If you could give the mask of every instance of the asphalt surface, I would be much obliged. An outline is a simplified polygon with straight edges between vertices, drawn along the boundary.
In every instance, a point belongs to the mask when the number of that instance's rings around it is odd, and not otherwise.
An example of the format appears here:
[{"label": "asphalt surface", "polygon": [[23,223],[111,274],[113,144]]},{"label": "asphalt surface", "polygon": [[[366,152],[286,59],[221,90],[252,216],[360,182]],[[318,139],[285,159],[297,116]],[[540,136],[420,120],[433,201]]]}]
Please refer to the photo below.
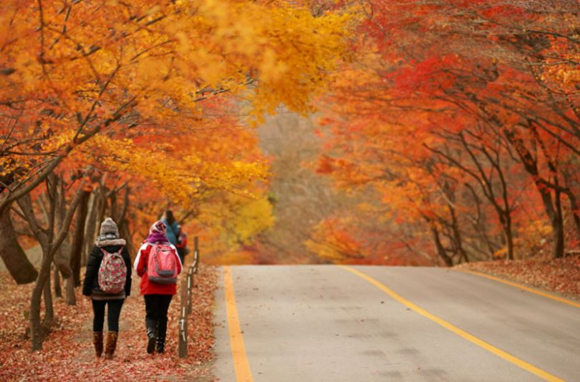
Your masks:
[{"label": "asphalt surface", "polygon": [[[532,381],[551,380],[530,371],[522,362],[566,381],[580,381],[580,309],[557,301],[474,275],[440,268],[392,267],[352,267],[379,282],[406,300],[441,320],[468,333],[487,345],[480,346],[403,304],[358,275],[336,266],[239,266],[231,268],[238,318],[252,381],[264,382],[295,381],[363,382],[386,381]],[[222,276],[222,287],[217,291],[216,322],[216,352],[215,375],[221,381],[241,381],[234,369]],[[488,347],[496,348],[515,358],[510,360],[491,352]]]}]

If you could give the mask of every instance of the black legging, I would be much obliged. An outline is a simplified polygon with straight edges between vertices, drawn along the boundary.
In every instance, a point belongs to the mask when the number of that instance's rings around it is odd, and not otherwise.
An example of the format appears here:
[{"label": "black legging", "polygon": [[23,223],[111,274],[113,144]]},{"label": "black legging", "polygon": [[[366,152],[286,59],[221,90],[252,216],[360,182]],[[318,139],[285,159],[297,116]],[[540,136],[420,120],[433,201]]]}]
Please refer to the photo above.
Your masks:
[{"label": "black legging", "polygon": [[102,332],[104,325],[105,307],[108,303],[108,312],[107,316],[108,326],[109,331],[119,332],[119,321],[120,313],[125,299],[107,300],[96,300],[92,299],[93,311],[94,311],[93,328],[93,332]]},{"label": "black legging", "polygon": [[146,310],[146,328],[156,330],[157,337],[164,339],[166,335],[168,318],[167,317],[169,306],[173,296],[171,295],[166,295],[153,294],[149,295],[144,295]]}]

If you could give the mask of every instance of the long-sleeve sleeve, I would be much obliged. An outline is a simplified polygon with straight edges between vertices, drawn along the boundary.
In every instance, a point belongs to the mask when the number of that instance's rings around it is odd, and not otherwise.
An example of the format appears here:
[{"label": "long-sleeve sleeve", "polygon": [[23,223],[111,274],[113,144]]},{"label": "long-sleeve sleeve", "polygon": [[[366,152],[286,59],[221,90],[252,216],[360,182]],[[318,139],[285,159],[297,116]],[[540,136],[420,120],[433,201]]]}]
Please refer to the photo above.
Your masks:
[{"label": "long-sleeve sleeve", "polygon": [[135,260],[135,272],[136,270],[138,276],[141,277],[146,271],[146,269],[148,258],[149,253],[151,246],[147,244],[143,244],[140,248],[138,252],[137,257]]},{"label": "long-sleeve sleeve", "polygon": [[122,253],[123,259],[125,260],[125,264],[127,269],[126,281],[125,286],[125,295],[126,297],[130,296],[131,292],[132,282],[132,269],[130,256],[127,247],[124,247]]},{"label": "long-sleeve sleeve", "polygon": [[101,259],[99,256],[100,251],[98,247],[94,246],[91,251],[88,261],[84,280],[83,285],[83,295],[88,296],[92,296],[92,290],[95,278],[98,277],[98,272],[100,264]]},{"label": "long-sleeve sleeve", "polygon": [[178,272],[176,273],[180,274],[181,273],[183,269],[183,265],[181,261],[181,259],[178,254],[178,251],[176,247],[177,246],[171,245],[174,254],[177,260],[178,266]]}]

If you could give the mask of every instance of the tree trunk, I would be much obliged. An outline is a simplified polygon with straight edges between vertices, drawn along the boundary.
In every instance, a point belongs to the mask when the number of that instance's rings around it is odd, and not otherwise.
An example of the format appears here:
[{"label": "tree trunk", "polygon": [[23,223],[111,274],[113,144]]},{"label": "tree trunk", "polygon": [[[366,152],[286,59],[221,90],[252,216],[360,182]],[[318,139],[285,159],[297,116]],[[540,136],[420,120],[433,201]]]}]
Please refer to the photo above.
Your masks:
[{"label": "tree trunk", "polygon": [[136,253],[136,250],[133,245],[131,238],[131,233],[128,224],[124,223],[126,224],[121,225],[120,232],[121,239],[122,238],[126,240],[126,247],[129,252],[130,255]]},{"label": "tree trunk", "polygon": [[58,267],[54,266],[53,267],[53,273],[54,283],[55,297],[58,298],[62,298],[62,291],[61,287],[59,271]]},{"label": "tree trunk", "polygon": [[[30,330],[32,346],[32,351],[42,350],[42,328],[40,319],[41,302],[41,298],[44,287],[44,283],[41,280],[42,271],[37,279],[31,296],[30,307]],[[46,277],[44,276],[42,278],[45,282]]]},{"label": "tree trunk", "polygon": [[126,186],[123,199],[123,203],[119,213],[118,214],[118,221],[119,229],[126,224],[127,224],[126,220],[126,216],[129,206],[129,200],[130,188]]},{"label": "tree trunk", "polygon": [[[49,256],[50,248],[43,246],[43,259],[39,275],[37,279],[31,296],[30,319],[32,343],[32,351],[42,350],[43,332],[44,334],[43,328],[47,328],[48,320],[53,320],[54,316],[52,301],[50,279],[50,275],[52,260],[52,256]],[[46,312],[43,322],[41,324],[41,298],[44,292],[45,313]]]},{"label": "tree trunk", "polygon": [[84,258],[83,265],[86,265],[86,260],[99,233],[101,223],[106,210],[106,189],[101,185],[94,193],[92,210],[88,218],[90,219],[87,225],[87,229],[85,233],[85,246],[83,254]]},{"label": "tree trunk", "polygon": [[[74,279],[72,270],[70,266],[70,244],[67,237],[62,243],[55,256],[54,261],[63,277],[64,282],[66,287],[65,302],[69,305],[76,305],[76,297],[74,293]],[[73,285],[72,286],[72,293],[71,293],[69,284]]]},{"label": "tree trunk", "polygon": [[38,275],[37,271],[29,260],[24,251],[18,243],[15,231],[10,216],[10,208],[9,206],[0,213],[0,256],[9,272],[17,284],[26,284],[34,282]]},{"label": "tree trunk", "polygon": [[573,212],[573,218],[575,223],[576,229],[577,238],[576,239],[576,243],[575,247],[578,249],[580,249],[580,212]]},{"label": "tree trunk", "polygon": [[[81,181],[69,207],[64,204],[64,197],[58,203],[55,189],[61,181],[53,173],[51,178],[47,178],[47,186],[50,205],[48,228],[43,228],[36,217],[31,196],[27,194],[18,199],[18,203],[30,228],[41,245],[43,257],[39,274],[32,292],[30,310],[30,322],[32,351],[42,350],[43,333],[40,321],[41,301],[41,296],[44,290],[46,312],[44,324],[50,326],[54,318],[54,313],[52,309],[52,301],[50,279],[51,266],[56,252],[68,234],[73,216],[80,202],[84,180]],[[59,229],[55,233],[55,218],[58,214],[57,207],[66,210],[62,219],[59,223]]]},{"label": "tree trunk", "polygon": [[431,223],[431,229],[437,252],[439,256],[444,262],[446,266],[451,267],[453,266],[453,259],[449,256],[447,254],[443,245],[442,245],[439,233],[436,228]]},{"label": "tree trunk", "polygon": [[[43,259],[39,275],[32,293],[31,299],[30,316],[30,320],[32,343],[32,351],[42,350],[43,332],[43,328],[48,329],[53,322],[54,316],[50,284],[50,273],[55,251],[52,250],[52,244],[48,245],[43,245]],[[44,320],[41,325],[40,317],[41,305],[41,296],[44,290],[44,297],[46,314]]]},{"label": "tree trunk", "polygon": [[87,218],[88,203],[91,192],[85,191],[84,190],[79,207],[76,213],[74,231],[72,236],[71,253],[71,267],[73,272],[74,284],[77,287],[81,285],[81,278],[80,273],[82,253],[85,229],[85,225]]},{"label": "tree trunk", "polygon": [[[65,302],[69,305],[76,305],[76,297],[74,293],[74,286],[73,271],[70,265],[71,263],[71,247],[69,237],[67,233],[55,255],[54,261],[57,265],[65,281],[66,288]],[[65,222],[64,222],[67,209],[66,207],[65,192],[62,182],[60,182],[57,191],[57,208],[56,218],[58,231],[64,230],[68,231],[69,227],[64,228]],[[84,191],[79,190],[80,201],[84,195]],[[71,291],[71,285],[72,287],[72,294]]]},{"label": "tree trunk", "polygon": [[[553,202],[551,191],[544,182],[539,172],[537,159],[533,156],[521,137],[513,130],[505,129],[504,133],[508,141],[514,148],[520,157],[523,165],[526,170],[531,176],[538,191],[541,197],[545,212],[549,219],[551,224],[554,243],[553,246],[553,258],[564,257],[564,232],[561,209],[560,191],[556,190],[555,200]],[[558,186],[557,177],[556,179],[556,187]],[[560,212],[556,211],[560,208]]]},{"label": "tree trunk", "polygon": [[118,212],[117,197],[117,192],[113,190],[110,195],[110,217],[114,220],[112,221],[118,222],[119,220]]},{"label": "tree trunk", "polygon": [[98,201],[97,191],[96,190],[91,193],[88,204],[88,209],[85,224],[84,241],[82,247],[81,266],[86,266],[89,254],[92,247],[93,241],[93,234],[95,230],[96,220],[96,213]]},{"label": "tree trunk", "polygon": [[507,256],[508,260],[514,260],[515,256],[514,255],[514,244],[512,228],[512,223],[510,214],[506,214],[502,222],[502,225],[504,232],[507,248]]},{"label": "tree trunk", "polygon": [[473,218],[469,218],[472,224],[485,246],[487,250],[485,253],[482,249],[481,252],[487,256],[487,260],[492,260],[496,249],[495,250],[496,245],[491,241],[487,234],[486,226],[483,222],[483,215],[481,207],[481,201],[474,188],[470,185],[466,183],[466,186],[469,190],[476,204],[477,217]]},{"label": "tree trunk", "polygon": [[135,253],[135,249],[133,245],[130,228],[126,217],[129,206],[129,196],[130,190],[127,186],[123,199],[123,204],[119,213],[118,216],[119,221],[117,223],[119,228],[120,236],[127,241],[126,247],[130,254]]},{"label": "tree trunk", "polygon": [[562,208],[561,203],[561,194],[558,190],[555,193],[555,212],[552,223],[553,231],[553,258],[564,258],[564,244],[565,240],[564,225]]},{"label": "tree trunk", "polygon": [[571,194],[568,194],[571,210],[572,215],[575,223],[577,244],[576,243],[576,247],[580,249],[580,206],[578,203],[577,199],[574,194],[570,193]]},{"label": "tree trunk", "polygon": [[96,229],[94,237],[95,241],[100,232],[100,225],[104,220],[109,206],[108,205],[107,190],[104,186],[103,188],[102,186],[101,203],[99,206],[96,223]]},{"label": "tree trunk", "polygon": [[[50,279],[50,274],[52,259],[48,257],[49,248],[43,247],[43,259],[39,275],[37,279],[31,295],[30,316],[30,320],[32,347],[32,351],[42,350],[43,333],[44,335],[43,327],[45,328],[48,323],[54,319],[54,313],[52,305],[52,301]],[[46,311],[45,317],[43,322],[41,322],[41,299],[44,292],[45,313]]]},{"label": "tree trunk", "polygon": [[74,277],[70,276],[72,277],[65,279],[66,297],[66,299],[65,300],[67,304],[72,306],[76,305],[75,284]]},{"label": "tree trunk", "polygon": [[[66,215],[56,236],[54,234],[54,224],[49,224],[50,229],[47,232],[41,228],[35,216],[30,195],[27,195],[18,200],[18,202],[26,217],[27,221],[42,247],[43,258],[39,274],[32,292],[30,312],[30,322],[32,345],[32,351],[42,350],[42,344],[43,338],[42,327],[52,324],[53,317],[50,278],[51,267],[55,253],[58,249],[66,236],[72,220],[73,215],[80,201],[80,192],[77,192],[66,213]],[[41,296],[44,289],[45,293],[45,304],[46,314],[43,326],[40,322]],[[51,210],[54,210],[54,206],[51,206]]]},{"label": "tree trunk", "polygon": [[65,279],[71,277],[72,277],[72,270],[70,267],[70,243],[67,237],[63,242],[55,254],[53,261]]},{"label": "tree trunk", "polygon": [[44,333],[47,333],[50,329],[54,321],[54,311],[52,293],[51,286],[50,271],[48,277],[44,286],[43,291],[43,295],[45,310],[45,316],[42,323],[42,326],[44,330]]},{"label": "tree trunk", "polygon": [[460,256],[459,262],[465,261],[466,263],[470,262],[469,258],[465,249],[463,243],[462,235],[460,230],[456,212],[454,206],[448,203],[448,208],[450,212],[452,218],[451,229],[452,227],[453,237],[455,242]]}]

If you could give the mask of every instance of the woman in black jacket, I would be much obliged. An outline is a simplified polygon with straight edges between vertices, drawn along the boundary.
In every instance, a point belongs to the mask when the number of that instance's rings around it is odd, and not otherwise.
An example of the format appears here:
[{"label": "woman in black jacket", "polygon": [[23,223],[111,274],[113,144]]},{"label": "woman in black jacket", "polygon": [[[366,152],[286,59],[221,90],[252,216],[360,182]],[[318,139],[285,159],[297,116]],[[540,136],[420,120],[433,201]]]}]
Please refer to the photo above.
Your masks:
[{"label": "woman in black jacket", "polygon": [[[125,298],[130,295],[132,278],[131,274],[132,270],[130,257],[126,246],[126,241],[120,238],[117,225],[111,218],[107,218],[101,225],[100,234],[90,253],[83,285],[83,294],[91,299],[94,313],[93,326],[93,340],[96,356],[100,357],[103,352],[103,332],[105,308],[108,304],[108,313],[107,317],[109,330],[107,336],[107,342],[105,348],[105,359],[112,359],[116,347],[119,329],[119,317]],[[124,286],[120,292],[114,293],[107,293],[102,290],[99,283],[99,272],[105,253],[113,254],[120,252],[124,261],[126,274]],[[122,269],[116,271],[122,272]]]}]

